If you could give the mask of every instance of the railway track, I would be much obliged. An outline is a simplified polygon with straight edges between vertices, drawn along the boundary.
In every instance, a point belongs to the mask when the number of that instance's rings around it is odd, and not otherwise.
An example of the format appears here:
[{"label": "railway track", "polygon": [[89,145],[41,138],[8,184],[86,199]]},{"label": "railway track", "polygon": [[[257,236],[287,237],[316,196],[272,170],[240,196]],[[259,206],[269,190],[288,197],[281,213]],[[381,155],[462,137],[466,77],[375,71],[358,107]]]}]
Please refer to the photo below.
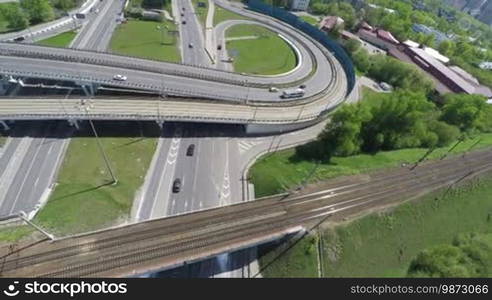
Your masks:
[{"label": "railway track", "polygon": [[164,265],[174,261],[186,260],[186,257],[195,257],[204,252],[268,235],[334,214],[343,214],[347,212],[414,197],[426,191],[434,190],[479,173],[492,169],[492,153],[487,151],[472,154],[464,158],[455,158],[423,165],[413,171],[406,169],[400,169],[390,172],[381,172],[371,175],[371,180],[355,182],[348,179],[332,185],[328,184],[323,190],[287,197],[282,195],[233,206],[223,209],[216,209],[140,224],[51,243],[42,243],[32,248],[2,257],[1,267],[2,276],[71,277],[125,274],[130,269],[149,262],[158,261]]}]

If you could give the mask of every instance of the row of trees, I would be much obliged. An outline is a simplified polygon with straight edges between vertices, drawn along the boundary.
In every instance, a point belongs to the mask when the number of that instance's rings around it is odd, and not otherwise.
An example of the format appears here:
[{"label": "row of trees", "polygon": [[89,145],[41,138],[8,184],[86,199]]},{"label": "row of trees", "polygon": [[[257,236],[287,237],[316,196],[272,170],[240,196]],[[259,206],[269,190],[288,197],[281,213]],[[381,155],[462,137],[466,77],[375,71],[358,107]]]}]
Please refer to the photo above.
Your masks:
[{"label": "row of trees", "polygon": [[457,140],[459,136],[492,131],[492,108],[486,104],[486,98],[477,95],[453,94],[445,97],[446,104],[439,109],[436,105],[429,101],[423,92],[413,92],[406,90],[398,90],[391,94],[387,94],[378,98],[343,106],[333,114],[330,122],[315,142],[307,146],[297,148],[297,153],[300,157],[325,161],[329,161],[332,156],[349,156],[361,153],[373,153],[383,150],[393,150],[407,148],[423,147],[430,148],[446,146]]},{"label": "row of trees", "polygon": [[25,28],[31,24],[36,24],[54,19],[55,15],[55,8],[62,11],[66,11],[72,8],[76,5],[76,0],[20,0],[20,3],[6,3],[0,6],[0,14],[8,23],[7,27],[12,30],[20,30]]},{"label": "row of trees", "polygon": [[488,270],[489,263],[492,258],[492,245],[488,241],[486,236],[482,235],[469,234],[467,235],[462,235],[456,238],[451,245],[440,245],[419,253],[416,258],[412,261],[407,274],[410,277],[459,277],[463,278],[472,277],[488,277],[492,275],[492,270]]}]

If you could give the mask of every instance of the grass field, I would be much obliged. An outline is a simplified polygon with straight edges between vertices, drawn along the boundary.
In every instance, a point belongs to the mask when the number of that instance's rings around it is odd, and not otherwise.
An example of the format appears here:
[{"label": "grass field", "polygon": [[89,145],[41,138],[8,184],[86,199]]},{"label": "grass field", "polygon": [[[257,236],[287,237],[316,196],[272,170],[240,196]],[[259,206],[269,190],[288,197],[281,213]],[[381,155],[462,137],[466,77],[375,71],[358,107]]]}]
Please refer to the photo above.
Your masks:
[{"label": "grass field", "polygon": [[222,7],[216,6],[215,7],[214,18],[213,22],[214,26],[224,21],[229,20],[240,20],[249,19],[247,18],[229,11],[221,8]]},{"label": "grass field", "polygon": [[[256,197],[260,197],[275,194],[297,185],[304,181],[309,174],[314,173],[308,182],[328,179],[339,176],[357,174],[377,169],[396,167],[404,163],[413,163],[419,160],[429,149],[406,149],[393,151],[381,152],[374,155],[364,154],[347,157],[333,157],[330,163],[316,166],[316,162],[296,159],[295,149],[290,149],[267,155],[262,158],[251,167],[249,174],[252,182],[255,186]],[[472,149],[477,149],[485,147],[492,146],[492,134],[483,134],[473,139],[469,139],[458,145],[451,153],[456,154],[468,151],[474,144],[478,142]],[[432,159],[438,158],[447,153],[451,146],[437,149],[427,158]]]},{"label": "grass field", "polygon": [[297,62],[297,58],[293,49],[275,33],[265,28],[258,25],[248,25],[244,24],[231,27],[226,33],[226,38],[251,37],[258,37],[253,39],[235,40],[227,41],[227,50],[234,59],[234,71],[241,72],[253,74],[270,75],[285,73],[295,68]]},{"label": "grass field", "polygon": [[68,31],[70,32],[65,32],[57,35],[50,38],[39,41],[36,44],[48,46],[61,47],[68,47],[69,45],[75,37],[77,33],[73,31]]},{"label": "grass field", "polygon": [[2,134],[4,133],[0,132],[0,147],[2,147],[5,143],[7,139],[7,137]]},{"label": "grass field", "polygon": [[310,24],[314,26],[317,26],[319,24],[319,20],[316,18],[309,16],[300,16],[300,20],[301,19]]},{"label": "grass field", "polygon": [[48,202],[36,216],[34,221],[38,224],[52,232],[59,234],[77,233],[101,228],[125,220],[129,215],[135,193],[141,185],[155,150],[157,139],[145,137],[151,133],[155,136],[158,129],[152,124],[142,124],[140,129],[138,126],[125,126],[125,137],[121,137],[120,133],[114,134],[114,123],[96,124],[99,136],[109,136],[100,139],[118,179],[117,185],[106,185],[111,179],[95,139],[88,126],[75,137],[71,141],[57,180],[57,185]]},{"label": "grass field", "polygon": [[[492,222],[490,218],[492,211],[492,176],[490,175],[484,179],[466,185],[446,194],[442,191],[428,195],[416,201],[405,203],[391,211],[369,215],[346,225],[326,229],[322,231],[323,247],[324,277],[404,277],[411,261],[421,250],[440,244],[450,244],[458,234],[471,232],[488,234],[492,233]],[[317,277],[317,252],[306,253],[305,249],[311,243],[310,239],[303,239],[285,255],[270,265],[262,274],[266,277],[291,277],[308,275]],[[273,252],[259,260],[264,267],[275,257]]]},{"label": "grass field", "polygon": [[181,62],[180,52],[178,48],[179,40],[178,36],[172,36],[165,31],[164,35],[161,30],[157,30],[157,26],[167,26],[169,30],[176,30],[174,23],[166,21],[162,23],[151,21],[129,20],[128,23],[119,25],[114,33],[110,44],[110,48],[113,52],[121,54],[171,62]]},{"label": "grass field", "polygon": [[23,226],[18,226],[7,228],[0,229],[0,242],[3,242],[10,243],[18,241],[27,236],[31,234],[35,231],[33,227],[26,225],[21,225]]}]

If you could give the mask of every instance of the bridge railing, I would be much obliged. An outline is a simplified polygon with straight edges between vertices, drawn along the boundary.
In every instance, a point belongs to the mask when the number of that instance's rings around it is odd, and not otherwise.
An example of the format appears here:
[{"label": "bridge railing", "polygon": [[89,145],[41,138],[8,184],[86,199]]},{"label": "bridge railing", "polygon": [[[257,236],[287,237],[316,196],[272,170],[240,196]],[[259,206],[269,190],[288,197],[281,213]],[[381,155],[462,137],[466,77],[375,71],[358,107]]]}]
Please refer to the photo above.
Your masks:
[{"label": "bridge railing", "polygon": [[266,4],[259,0],[248,0],[247,3],[248,8],[252,10],[272,17],[282,21],[305,33],[317,41],[330,51],[341,64],[345,72],[348,83],[348,87],[347,96],[355,86],[356,79],[355,74],[355,70],[352,61],[342,47],[330,38],[322,31],[301,19],[295,15],[281,8],[279,8]]}]

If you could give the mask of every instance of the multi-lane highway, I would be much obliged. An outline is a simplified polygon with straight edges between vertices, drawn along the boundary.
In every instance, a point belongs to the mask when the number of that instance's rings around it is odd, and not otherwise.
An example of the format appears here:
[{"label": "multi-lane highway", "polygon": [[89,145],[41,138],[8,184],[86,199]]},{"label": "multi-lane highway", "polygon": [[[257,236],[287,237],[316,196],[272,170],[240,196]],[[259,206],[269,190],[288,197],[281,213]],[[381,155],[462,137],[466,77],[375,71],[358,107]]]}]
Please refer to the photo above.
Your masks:
[{"label": "multi-lane highway", "polygon": [[106,51],[108,47],[113,33],[121,19],[125,2],[125,0],[114,0],[110,1],[102,1],[97,6],[97,11],[91,16],[91,20],[85,22],[77,36],[70,45],[72,48],[86,49],[98,51]]},{"label": "multi-lane highway", "polygon": [[176,1],[177,10],[179,11],[179,15],[175,17],[177,22],[179,22],[182,53],[182,62],[186,64],[200,66],[211,67],[211,61],[205,51],[204,42],[204,37],[203,35],[204,31],[198,19],[191,0],[182,0],[180,1]]},{"label": "multi-lane highway", "polygon": [[439,161],[430,162],[413,169],[401,168],[374,173],[364,177],[358,176],[344,178],[308,187],[296,194],[275,196],[241,204],[194,213],[171,218],[166,218],[86,235],[55,241],[42,241],[29,246],[21,245],[0,250],[2,259],[1,275],[7,277],[73,277],[96,276],[130,276],[144,273],[148,271],[173,266],[245,247],[278,237],[285,233],[300,230],[328,218],[339,220],[368,210],[392,205],[437,189],[462,182],[492,170],[492,152],[482,151]]}]

